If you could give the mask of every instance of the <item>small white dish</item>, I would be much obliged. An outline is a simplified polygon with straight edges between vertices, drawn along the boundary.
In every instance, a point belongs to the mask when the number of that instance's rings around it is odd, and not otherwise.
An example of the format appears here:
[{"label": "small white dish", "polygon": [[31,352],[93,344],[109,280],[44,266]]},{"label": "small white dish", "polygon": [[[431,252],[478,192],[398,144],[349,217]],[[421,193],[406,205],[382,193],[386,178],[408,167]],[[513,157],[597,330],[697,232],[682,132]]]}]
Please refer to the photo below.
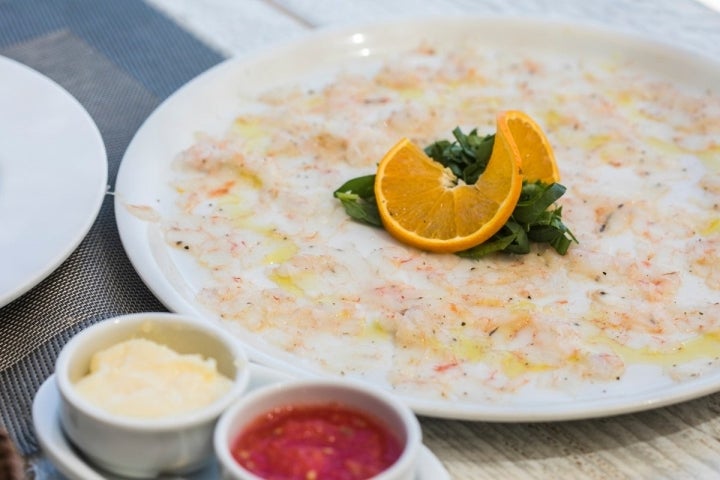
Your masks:
[{"label": "small white dish", "polygon": [[[55,376],[51,375],[41,386],[35,396],[32,411],[35,433],[44,454],[61,474],[71,480],[121,480],[121,477],[105,472],[88,462],[69,441],[62,430],[59,418],[60,398],[56,383]],[[423,446],[420,455],[416,480],[449,480],[450,476],[439,460],[427,447]],[[250,377],[249,392],[262,386],[287,381],[294,378],[284,372],[249,363]],[[218,480],[219,474],[218,463],[214,461],[203,469],[188,475],[172,477],[176,479],[195,480]]]},{"label": "small white dish", "polygon": [[77,100],[58,84],[36,71],[16,61],[0,56],[0,188],[0,263],[2,270],[0,277],[0,307],[21,296],[49,275],[75,250],[94,223],[106,194],[108,170],[106,151],[100,132],[89,114]]},{"label": "small white dish", "polygon": [[[212,438],[216,422],[225,409],[243,394],[249,382],[248,358],[238,342],[218,327],[189,317],[167,313],[140,313],[116,317],[96,324],[77,334],[64,346],[56,361],[55,377],[60,395],[60,420],[65,433],[83,454],[105,470],[132,478],[145,478],[166,474],[183,474],[201,468],[213,459]],[[214,383],[198,384],[194,374],[190,378],[191,382],[178,391],[160,389],[142,400],[139,405],[144,409],[162,402],[164,408],[150,413],[116,413],[82,395],[77,383],[88,374],[91,360],[96,353],[131,339],[144,339],[169,348],[179,354],[194,354],[214,361],[211,371],[202,370],[202,382],[209,379],[223,381],[216,372],[230,380],[222,386],[222,393],[212,394],[198,403],[194,401],[201,388],[215,388]],[[148,375],[148,362],[154,357],[143,350],[140,359],[142,365],[118,384],[115,364],[102,370],[113,373],[104,383],[96,386],[102,392],[114,386],[143,385],[149,377],[139,377],[139,370]],[[168,363],[162,355],[162,367],[156,367],[162,376],[171,370],[174,380],[166,385],[174,388],[178,380],[189,376],[177,372],[197,372],[200,364]],[[167,395],[182,399],[172,414],[172,403],[165,399]],[[164,377],[150,377],[151,385],[165,384]],[[133,397],[122,397],[121,405],[126,406]],[[110,398],[116,399],[119,391]],[[122,356],[123,365],[128,361]],[[148,387],[140,387],[144,393]]]},{"label": "small white dish", "polygon": [[[244,467],[232,455],[232,445],[242,433],[260,419],[266,419],[268,413],[284,408],[320,407],[326,409],[335,404],[340,408],[339,412],[357,412],[368,417],[369,423],[376,422],[400,443],[399,456],[388,466],[372,477],[378,480],[412,480],[416,471],[422,442],[422,431],[416,416],[407,406],[385,391],[349,380],[302,379],[278,384],[259,389],[242,397],[224,412],[215,429],[214,446],[223,478],[235,480],[262,480],[262,478]],[[340,438],[343,434],[338,434],[336,442],[327,443],[327,430],[319,436],[310,438],[310,444],[317,448],[316,441],[342,449]],[[279,444],[270,449],[281,451],[286,455],[284,464],[295,467],[299,458]],[[276,457],[267,465],[273,469],[279,468]],[[352,431],[356,419],[342,424]],[[371,470],[379,469],[387,460],[382,461]],[[283,475],[287,473],[276,469],[275,475]],[[356,454],[359,447],[355,443],[352,454]],[[314,432],[318,421],[314,419],[312,424]],[[387,450],[389,443],[377,447]],[[306,430],[302,430],[302,438],[306,438]],[[289,424],[299,421],[295,417]],[[300,457],[307,455],[306,449]],[[271,438],[277,438],[273,432]],[[262,456],[265,452],[257,452]]]}]

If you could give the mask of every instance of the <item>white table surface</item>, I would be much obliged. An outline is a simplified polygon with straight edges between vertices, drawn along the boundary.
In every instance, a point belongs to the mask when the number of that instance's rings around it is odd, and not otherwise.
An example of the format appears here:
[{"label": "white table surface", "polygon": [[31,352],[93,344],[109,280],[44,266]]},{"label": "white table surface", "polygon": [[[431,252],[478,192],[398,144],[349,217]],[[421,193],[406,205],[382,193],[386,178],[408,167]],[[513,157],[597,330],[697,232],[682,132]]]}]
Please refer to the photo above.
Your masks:
[{"label": "white table surface", "polygon": [[[462,480],[530,478],[604,479],[637,478],[720,478],[720,396],[714,395],[682,404],[635,414],[594,420],[538,424],[519,424],[452,421],[422,418],[425,442],[444,464],[453,478]],[[432,0],[147,0],[226,55],[240,56],[276,43],[288,42],[323,28],[417,15],[461,13],[528,16],[599,23],[675,44],[720,60],[720,14],[711,8],[718,0],[604,0],[600,1],[546,0]]]}]

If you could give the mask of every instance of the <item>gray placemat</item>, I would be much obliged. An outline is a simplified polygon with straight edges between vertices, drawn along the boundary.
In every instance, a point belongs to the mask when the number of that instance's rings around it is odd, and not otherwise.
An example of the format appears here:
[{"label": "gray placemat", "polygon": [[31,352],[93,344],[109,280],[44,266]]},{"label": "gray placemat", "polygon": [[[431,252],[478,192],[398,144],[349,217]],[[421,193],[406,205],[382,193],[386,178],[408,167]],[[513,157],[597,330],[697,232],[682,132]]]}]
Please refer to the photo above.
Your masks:
[{"label": "gray placemat", "polygon": [[[224,58],[139,0],[0,0],[0,54],[22,62],[56,81],[80,101],[96,122],[104,140],[108,156],[109,188],[112,192],[120,161],[127,145],[143,121],[164,98],[192,78]],[[0,310],[0,426],[5,428],[23,454],[29,455],[39,451],[32,427],[31,409],[35,391],[53,371],[57,354],[67,340],[86,326],[114,315],[143,311],[166,310],[144,285],[124,253],[115,224],[112,197],[107,195],[91,231],[73,254],[50,276],[29,292]]]}]

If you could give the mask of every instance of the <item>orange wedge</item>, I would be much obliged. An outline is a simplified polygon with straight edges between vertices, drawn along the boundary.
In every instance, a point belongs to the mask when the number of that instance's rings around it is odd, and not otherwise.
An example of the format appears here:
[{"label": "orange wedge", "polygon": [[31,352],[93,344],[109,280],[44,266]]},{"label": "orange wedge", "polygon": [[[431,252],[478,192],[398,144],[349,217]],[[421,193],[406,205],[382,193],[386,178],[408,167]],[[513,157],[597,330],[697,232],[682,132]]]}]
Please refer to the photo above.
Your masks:
[{"label": "orange wedge", "polygon": [[474,185],[460,183],[452,172],[430,158],[418,147],[406,138],[397,143],[381,160],[376,175],[374,189],[381,220],[386,230],[399,241],[424,250],[435,252],[456,252],[468,249],[487,240],[505,224],[516,206],[522,188],[521,157],[507,124],[498,115],[498,129],[492,153],[485,170]]},{"label": "orange wedge", "polygon": [[523,180],[530,182],[541,181],[548,184],[559,182],[560,177],[553,150],[540,126],[529,116],[523,112],[515,110],[501,112],[498,118],[498,127],[501,123],[507,126],[507,130],[512,137],[521,155]]}]

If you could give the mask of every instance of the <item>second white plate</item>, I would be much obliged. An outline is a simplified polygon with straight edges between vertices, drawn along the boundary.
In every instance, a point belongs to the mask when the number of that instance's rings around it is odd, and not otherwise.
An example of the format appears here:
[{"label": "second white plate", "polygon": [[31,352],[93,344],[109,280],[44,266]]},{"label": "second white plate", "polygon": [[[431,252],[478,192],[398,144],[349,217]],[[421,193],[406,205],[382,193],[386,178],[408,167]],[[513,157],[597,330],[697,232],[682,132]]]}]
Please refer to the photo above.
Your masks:
[{"label": "second white plate", "polygon": [[50,274],[75,250],[95,221],[107,188],[107,163],[105,147],[99,131],[90,116],[77,100],[52,80],[22,64],[0,56],[0,273],[0,307],[19,297]]}]

